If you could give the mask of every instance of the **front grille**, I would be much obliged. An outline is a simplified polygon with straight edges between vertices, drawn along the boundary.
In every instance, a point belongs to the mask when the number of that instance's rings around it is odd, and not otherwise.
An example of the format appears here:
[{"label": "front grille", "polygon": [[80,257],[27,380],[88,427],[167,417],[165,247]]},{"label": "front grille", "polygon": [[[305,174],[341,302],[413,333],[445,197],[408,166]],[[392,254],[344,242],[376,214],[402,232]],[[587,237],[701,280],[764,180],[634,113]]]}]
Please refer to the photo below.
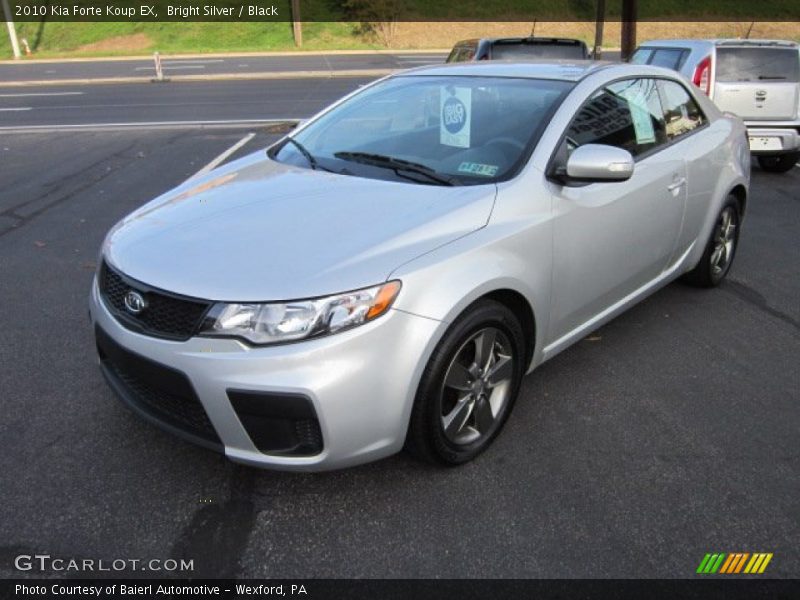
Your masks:
[{"label": "front grille", "polygon": [[113,387],[127,404],[144,416],[198,442],[216,446],[222,443],[187,377],[182,373],[124,349],[98,327],[96,331],[97,348],[105,373]]},{"label": "front grille", "polygon": [[[212,303],[198,299],[188,298],[158,290],[147,285],[129,278],[117,272],[103,262],[101,267],[99,279],[100,292],[106,304],[120,323],[128,329],[156,337],[184,341],[188,339],[198,331],[205,315]],[[125,307],[125,296],[131,291],[139,292],[146,301],[146,307],[138,314],[133,314]]]}]

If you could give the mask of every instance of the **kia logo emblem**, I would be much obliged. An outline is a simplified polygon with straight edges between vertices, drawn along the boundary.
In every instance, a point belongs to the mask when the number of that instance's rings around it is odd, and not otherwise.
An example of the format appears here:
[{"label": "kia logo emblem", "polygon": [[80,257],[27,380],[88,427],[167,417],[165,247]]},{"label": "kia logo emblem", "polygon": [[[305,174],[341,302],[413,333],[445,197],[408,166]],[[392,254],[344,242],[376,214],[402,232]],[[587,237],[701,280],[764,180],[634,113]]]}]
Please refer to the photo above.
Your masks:
[{"label": "kia logo emblem", "polygon": [[755,96],[758,98],[763,98],[767,96],[767,91],[765,90],[758,90],[755,92]]},{"label": "kia logo emblem", "polygon": [[134,290],[129,290],[124,298],[124,304],[126,309],[131,313],[136,315],[142,312],[146,307],[146,300],[140,293]]}]

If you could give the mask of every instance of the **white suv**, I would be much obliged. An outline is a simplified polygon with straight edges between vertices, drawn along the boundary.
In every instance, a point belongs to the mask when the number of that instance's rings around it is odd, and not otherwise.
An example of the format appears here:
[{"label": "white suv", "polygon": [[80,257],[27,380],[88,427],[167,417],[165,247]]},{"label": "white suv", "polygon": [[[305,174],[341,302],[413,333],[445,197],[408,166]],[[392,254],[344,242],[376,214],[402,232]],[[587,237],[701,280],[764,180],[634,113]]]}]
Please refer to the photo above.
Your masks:
[{"label": "white suv", "polygon": [[747,126],[750,148],[764,170],[787,173],[800,159],[800,45],[791,41],[726,39],[722,40],[656,40],[643,43],[632,56],[631,62],[666,67],[680,72],[714,100],[718,107],[741,117]]}]

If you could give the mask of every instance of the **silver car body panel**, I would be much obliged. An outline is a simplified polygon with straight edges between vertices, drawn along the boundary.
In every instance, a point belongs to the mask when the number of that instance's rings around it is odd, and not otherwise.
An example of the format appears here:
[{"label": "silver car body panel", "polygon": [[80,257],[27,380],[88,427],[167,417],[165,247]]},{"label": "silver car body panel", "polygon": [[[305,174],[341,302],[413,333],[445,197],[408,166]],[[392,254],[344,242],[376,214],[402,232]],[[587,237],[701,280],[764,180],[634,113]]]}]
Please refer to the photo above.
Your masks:
[{"label": "silver car body panel", "polygon": [[[221,301],[255,301],[286,300],[323,296],[383,282],[388,274],[387,265],[399,264],[486,225],[497,190],[493,184],[463,188],[437,188],[433,186],[416,186],[412,195],[404,183],[366,179],[288,166],[266,159],[262,150],[196,180],[190,181],[147,204],[124,219],[106,238],[103,253],[112,265],[134,279],[188,296]],[[164,247],[169,247],[170,270],[163,269]],[[259,251],[268,239],[269,253]]]},{"label": "silver car body panel", "polygon": [[[733,188],[747,192],[750,166],[745,128],[739,119],[723,115],[704,95],[690,91],[710,122],[706,126],[637,160],[630,180],[567,188],[544,175],[555,149],[574,114],[594,91],[613,81],[634,76],[682,80],[672,72],[655,67],[585,64],[546,66],[489,63],[412,70],[430,76],[464,74],[528,77],[549,76],[560,70],[577,83],[550,120],[528,162],[516,176],[499,184],[448,188],[332,175],[281,165],[261,154],[254,154],[188,183],[142,207],[111,230],[103,249],[109,260],[127,275],[171,292],[210,299],[263,301],[318,296],[400,279],[403,287],[390,312],[366,325],[327,337],[277,346],[253,347],[238,340],[196,337],[184,342],[155,339],[126,329],[110,314],[94,284],[90,299],[91,319],[121,346],[188,375],[231,460],[278,469],[317,470],[340,468],[386,456],[402,449],[418,383],[430,356],[452,322],[472,303],[488,294],[513,294],[527,303],[533,314],[529,371],[698,263],[721,206]],[[273,456],[257,451],[224,393],[230,388],[304,394],[313,401],[325,442],[322,454],[308,457]]]}]

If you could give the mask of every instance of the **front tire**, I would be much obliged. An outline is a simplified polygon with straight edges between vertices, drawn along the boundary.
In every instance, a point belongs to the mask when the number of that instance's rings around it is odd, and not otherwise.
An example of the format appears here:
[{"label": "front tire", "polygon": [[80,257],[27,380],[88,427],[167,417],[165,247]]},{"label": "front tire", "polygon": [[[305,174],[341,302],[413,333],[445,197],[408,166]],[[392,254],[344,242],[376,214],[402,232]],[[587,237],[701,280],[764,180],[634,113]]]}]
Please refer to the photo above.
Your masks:
[{"label": "front tire", "polygon": [[682,278],[686,283],[699,287],[713,287],[718,285],[725,277],[729,271],[733,262],[738,244],[741,212],[738,199],[734,196],[730,195],[721,209],[702,257],[696,267]]},{"label": "front tire", "polygon": [[759,164],[763,170],[776,173],[784,173],[789,171],[797,164],[800,159],[800,152],[792,152],[792,153],[776,155],[765,155],[757,157]]},{"label": "front tire", "polygon": [[486,449],[502,429],[515,402],[526,366],[524,334],[519,321],[509,308],[493,300],[481,300],[468,309],[452,324],[430,358],[417,392],[406,441],[406,448],[419,458],[443,465],[458,465],[470,461]]}]

